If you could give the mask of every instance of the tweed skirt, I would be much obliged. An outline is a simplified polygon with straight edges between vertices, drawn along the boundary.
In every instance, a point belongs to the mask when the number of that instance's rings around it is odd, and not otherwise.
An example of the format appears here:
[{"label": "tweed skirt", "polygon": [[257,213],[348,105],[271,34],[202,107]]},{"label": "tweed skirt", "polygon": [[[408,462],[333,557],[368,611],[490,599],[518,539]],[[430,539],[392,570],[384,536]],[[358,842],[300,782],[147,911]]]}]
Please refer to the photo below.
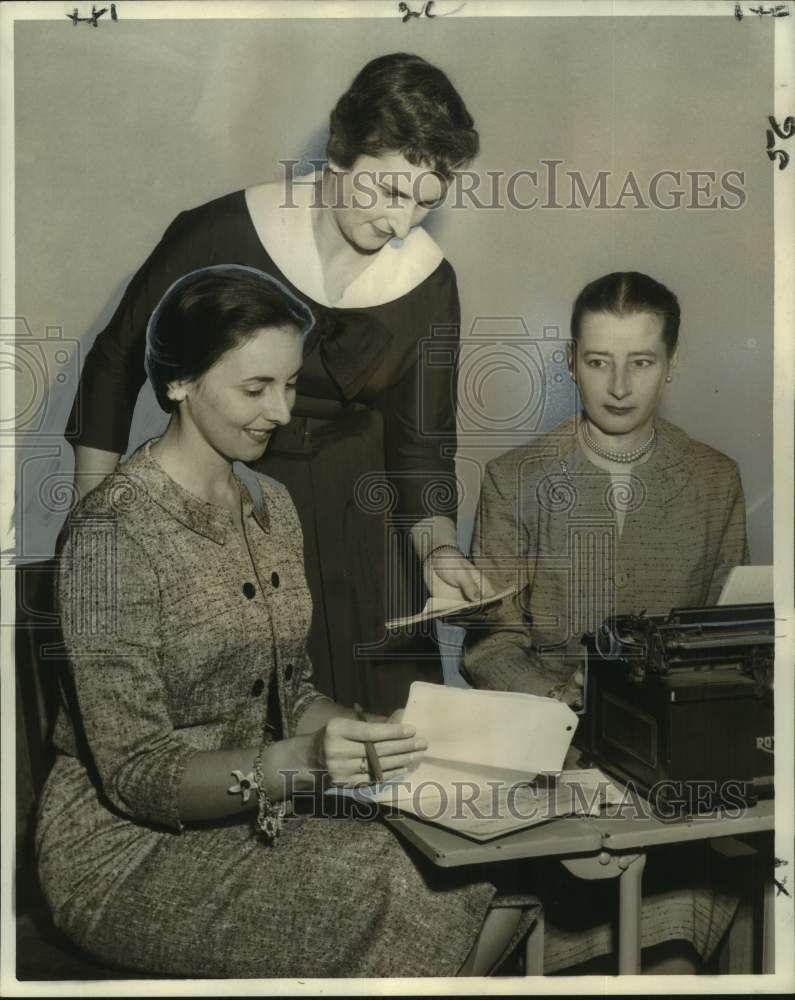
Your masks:
[{"label": "tweed skirt", "polygon": [[[466,959],[498,891],[494,884],[467,873],[439,869],[407,847],[381,821],[303,816],[287,817],[280,839],[271,847],[255,832],[251,815],[218,825],[188,828],[177,834],[137,824],[104,808],[77,761],[60,758],[44,791],[36,834],[40,876],[55,922],[77,945],[106,964],[161,975],[209,978],[268,978],[454,976]],[[68,816],[76,809],[94,819],[90,833],[77,836]]]}]

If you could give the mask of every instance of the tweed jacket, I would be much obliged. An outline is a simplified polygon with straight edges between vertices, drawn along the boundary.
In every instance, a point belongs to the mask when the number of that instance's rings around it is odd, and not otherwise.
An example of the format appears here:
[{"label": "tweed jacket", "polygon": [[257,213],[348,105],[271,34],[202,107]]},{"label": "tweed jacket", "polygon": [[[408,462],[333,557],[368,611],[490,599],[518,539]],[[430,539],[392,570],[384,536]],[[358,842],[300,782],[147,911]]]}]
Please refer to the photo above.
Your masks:
[{"label": "tweed jacket", "polygon": [[[628,613],[667,613],[674,607],[715,604],[730,567],[748,562],[743,492],[736,464],[723,454],[696,440],[669,422],[656,418],[657,442],[649,460],[616,477],[591,463],[578,443],[576,418],[571,418],[530,444],[512,450],[488,463],[474,528],[472,558],[499,590],[516,585],[519,594],[468,628],[462,672],[476,687],[523,691],[577,703],[581,698],[582,635],[597,628],[609,615]],[[623,529],[619,535],[616,512],[624,512]]]},{"label": "tweed jacket", "polygon": [[[284,737],[293,735],[300,715],[320,696],[311,683],[311,667],[304,645],[311,617],[311,600],[304,579],[301,528],[287,489],[264,476],[257,476],[263,503],[256,503],[239,479],[246,542],[235,528],[231,512],[197,498],[174,482],[152,456],[148,442],[78,506],[70,520],[60,561],[59,594],[63,631],[71,669],[71,709],[60,712],[54,736],[57,755],[74,758],[70,780],[93,781],[106,806],[130,819],[179,830],[178,789],[188,759],[198,750],[258,746],[265,737],[271,677],[275,677]],[[98,823],[99,818],[74,817],[77,827]]]},{"label": "tweed jacket", "polygon": [[[75,697],[58,721],[57,756],[40,799],[35,844],[41,885],[57,928],[100,961],[141,972],[197,978],[282,978],[455,974],[470,951],[497,890],[491,882],[471,879],[441,882],[409,853],[384,823],[292,814],[274,847],[265,844],[236,794],[237,813],[215,823],[181,823],[177,795],[185,765],[196,751],[259,746],[278,713],[284,737],[292,736],[303,713],[317,698],[304,648],[312,607],[305,581],[299,520],[286,490],[263,476],[257,482],[264,499],[260,509],[240,483],[245,540],[231,512],[199,500],[171,481],[145,446],[75,509],[61,560],[60,596]],[[270,679],[274,677],[280,710],[271,712]]]}]

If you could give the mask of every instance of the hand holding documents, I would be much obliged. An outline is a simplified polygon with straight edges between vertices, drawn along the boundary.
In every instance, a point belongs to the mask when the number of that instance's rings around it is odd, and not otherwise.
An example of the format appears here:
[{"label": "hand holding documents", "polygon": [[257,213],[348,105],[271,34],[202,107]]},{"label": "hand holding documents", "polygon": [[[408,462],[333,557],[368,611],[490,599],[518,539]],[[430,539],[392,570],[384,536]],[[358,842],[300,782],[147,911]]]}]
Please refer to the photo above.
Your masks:
[{"label": "hand holding documents", "polygon": [[429,598],[421,612],[414,615],[401,618],[388,620],[385,624],[388,629],[396,629],[438,618],[446,620],[453,619],[468,619],[476,616],[482,610],[493,607],[516,591],[516,587],[511,587],[496,594],[473,602],[469,602],[448,598]]},{"label": "hand holding documents", "polygon": [[402,778],[359,793],[368,799],[405,811],[478,839],[485,839],[571,813],[598,810],[598,797],[611,787],[614,795],[621,795],[601,773],[580,771],[557,779],[577,724],[577,716],[563,702],[521,693],[473,690],[416,682],[412,684],[403,720],[429,741],[429,753]]}]

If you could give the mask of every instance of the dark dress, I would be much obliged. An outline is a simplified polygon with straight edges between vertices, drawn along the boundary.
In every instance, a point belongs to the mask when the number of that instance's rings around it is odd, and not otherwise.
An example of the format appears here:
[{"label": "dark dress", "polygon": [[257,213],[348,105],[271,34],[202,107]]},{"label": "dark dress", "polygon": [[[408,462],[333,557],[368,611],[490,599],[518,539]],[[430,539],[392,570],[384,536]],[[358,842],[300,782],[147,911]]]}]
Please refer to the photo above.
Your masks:
[{"label": "dark dress", "polygon": [[318,322],[307,348],[292,423],[276,432],[257,468],[286,484],[299,511],[304,533],[306,571],[315,608],[309,646],[319,690],[345,704],[359,701],[372,710],[386,712],[404,704],[411,680],[443,680],[438,651],[429,636],[385,638],[384,618],[418,609],[426,596],[406,528],[433,513],[454,516],[455,385],[459,311],[455,273],[445,259],[415,287],[391,301],[362,308],[330,308],[312,300],[286,277],[266,250],[249,213],[245,192],[239,191],[178,215],[129,285],[113,317],[88,353],[66,434],[72,443],[122,453],[126,450],[133,411],[145,376],[143,364],[146,326],[150,314],[171,283],[188,272],[213,264],[238,263],[255,267],[278,278],[313,309]]}]

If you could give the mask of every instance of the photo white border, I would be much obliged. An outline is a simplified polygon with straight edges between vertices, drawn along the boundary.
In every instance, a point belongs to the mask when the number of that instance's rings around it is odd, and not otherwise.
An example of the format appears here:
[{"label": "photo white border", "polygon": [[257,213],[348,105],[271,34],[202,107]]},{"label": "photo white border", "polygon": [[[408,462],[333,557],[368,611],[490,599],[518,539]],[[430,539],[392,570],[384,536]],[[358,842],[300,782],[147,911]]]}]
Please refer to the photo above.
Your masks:
[{"label": "photo white border", "polygon": [[[15,927],[12,910],[15,838],[15,695],[13,626],[15,597],[13,554],[14,450],[0,447],[0,526],[3,559],[0,565],[0,696],[2,707],[2,849],[0,855],[0,996],[181,996],[304,995],[308,996],[562,994],[789,993],[795,988],[795,918],[792,899],[776,905],[775,945],[776,975],[651,977],[647,976],[464,979],[234,980],[139,980],[80,982],[17,981],[14,975]],[[786,171],[769,164],[774,173],[775,306],[774,311],[774,522],[776,622],[776,857],[788,862],[781,869],[793,894],[793,706],[795,702],[795,625],[793,469],[795,465],[793,425],[793,387],[795,383],[795,140],[787,148],[792,161]],[[0,6],[1,113],[0,220],[3,230],[0,251],[0,323],[15,315],[14,180],[15,152],[13,30],[16,20],[61,20],[77,5],[82,16],[90,12],[89,4],[22,2]],[[520,17],[734,17],[735,0],[688,0],[652,2],[628,0],[435,0],[433,15],[473,18]],[[124,20],[286,18],[399,18],[397,0],[306,0],[171,2],[121,2],[115,5]],[[787,2],[790,16],[775,19],[775,115],[779,123],[795,112],[795,3]],[[0,420],[11,421],[14,413],[14,370],[0,370]],[[421,11],[422,0],[408,0],[411,10]],[[741,4],[747,17],[758,16],[747,12],[753,2]],[[761,157],[765,122],[759,128]]]}]

